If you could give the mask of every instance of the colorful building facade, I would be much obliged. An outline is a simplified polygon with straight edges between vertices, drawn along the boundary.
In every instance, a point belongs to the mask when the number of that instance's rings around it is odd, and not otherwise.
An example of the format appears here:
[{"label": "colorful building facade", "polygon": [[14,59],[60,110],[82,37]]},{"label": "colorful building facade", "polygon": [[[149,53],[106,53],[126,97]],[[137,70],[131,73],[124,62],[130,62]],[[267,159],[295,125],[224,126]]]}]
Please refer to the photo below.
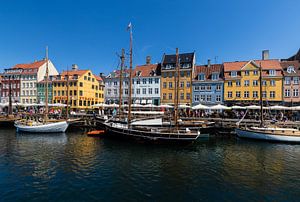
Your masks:
[{"label": "colorful building facade", "polygon": [[150,104],[159,105],[160,103],[160,64],[144,64],[146,65],[137,66],[134,71],[132,98],[134,104]]},{"label": "colorful building facade", "polygon": [[195,66],[192,87],[193,85],[193,105],[201,104],[208,105],[212,105],[219,104],[223,103],[223,97],[224,91],[223,93],[224,88],[223,73],[223,66],[220,64],[210,64],[210,62],[206,65],[199,66]]},{"label": "colorful building facade", "polygon": [[64,71],[59,75],[52,81],[53,95],[53,103],[58,103],[67,104],[67,99],[69,104],[72,109],[88,109],[92,108],[92,105],[96,104],[103,103],[104,99],[103,85],[100,85],[99,82],[93,73],[89,70],[82,70],[74,69],[71,71]]},{"label": "colorful building facade", "polygon": [[[47,101],[45,100],[46,98],[45,94],[46,90],[46,82],[47,81],[43,80],[37,83],[37,103],[44,103]],[[54,78],[53,76],[50,76],[48,80],[48,103],[52,103],[53,98],[52,95],[53,90],[52,86],[52,82]]]},{"label": "colorful building facade", "polygon": [[297,60],[293,61],[283,61],[280,63],[282,67],[283,71],[284,78],[283,81],[283,98],[286,105],[293,105],[296,103],[300,104],[300,91],[299,93],[300,87],[299,81],[300,75],[300,62]]},{"label": "colorful building facade", "polygon": [[[192,105],[192,79],[193,71],[195,64],[195,53],[185,53],[183,54],[179,54],[180,68],[178,96],[178,102],[181,104],[185,104]],[[161,91],[161,104],[175,104],[175,94],[176,96],[175,88],[176,82],[175,84],[176,68],[176,54],[172,55],[164,55],[161,64],[161,83],[160,87]]]},{"label": "colorful building facade", "polygon": [[260,65],[262,68],[262,92],[263,100],[272,103],[279,103],[283,101],[282,91],[283,87],[282,82],[283,77],[282,68],[278,60],[249,60],[251,61],[233,62],[226,62],[222,65],[224,65],[224,101],[227,103],[250,103],[254,104],[259,102],[260,98],[260,89],[259,85],[260,69]]}]

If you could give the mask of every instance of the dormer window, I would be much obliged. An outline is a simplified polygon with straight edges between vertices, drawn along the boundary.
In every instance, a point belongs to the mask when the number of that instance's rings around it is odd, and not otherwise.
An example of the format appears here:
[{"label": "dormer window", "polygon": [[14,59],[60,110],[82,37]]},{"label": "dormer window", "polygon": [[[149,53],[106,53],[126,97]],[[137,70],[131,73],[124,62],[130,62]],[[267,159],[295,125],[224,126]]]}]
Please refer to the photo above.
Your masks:
[{"label": "dormer window", "polygon": [[287,72],[290,73],[296,73],[294,67],[295,66],[290,66],[287,68]]},{"label": "dormer window", "polygon": [[212,80],[218,80],[219,78],[219,73],[212,73]]},{"label": "dormer window", "polygon": [[237,71],[231,71],[230,74],[231,77],[237,77]]},{"label": "dormer window", "polygon": [[274,70],[269,70],[269,75],[271,76],[275,76],[276,75],[276,71]]},{"label": "dormer window", "polygon": [[165,68],[166,69],[172,69],[173,67],[173,65],[171,64],[167,64]]},{"label": "dormer window", "polygon": [[200,81],[204,81],[205,79],[205,74],[201,73],[201,75],[200,73],[198,77]]},{"label": "dormer window", "polygon": [[136,74],[136,76],[140,77],[141,75],[141,71],[137,71]]}]

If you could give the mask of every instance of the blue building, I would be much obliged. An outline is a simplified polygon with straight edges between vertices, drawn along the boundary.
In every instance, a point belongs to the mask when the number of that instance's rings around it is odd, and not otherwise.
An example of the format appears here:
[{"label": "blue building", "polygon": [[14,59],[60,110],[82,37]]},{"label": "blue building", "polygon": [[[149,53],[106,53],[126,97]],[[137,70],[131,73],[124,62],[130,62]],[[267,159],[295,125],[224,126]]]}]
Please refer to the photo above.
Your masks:
[{"label": "blue building", "polygon": [[192,81],[193,91],[193,100],[192,102],[193,106],[200,104],[209,105],[222,104],[223,102],[224,81],[223,80],[223,68],[221,64],[210,64],[209,60],[207,65],[195,66],[194,70],[193,83]]}]

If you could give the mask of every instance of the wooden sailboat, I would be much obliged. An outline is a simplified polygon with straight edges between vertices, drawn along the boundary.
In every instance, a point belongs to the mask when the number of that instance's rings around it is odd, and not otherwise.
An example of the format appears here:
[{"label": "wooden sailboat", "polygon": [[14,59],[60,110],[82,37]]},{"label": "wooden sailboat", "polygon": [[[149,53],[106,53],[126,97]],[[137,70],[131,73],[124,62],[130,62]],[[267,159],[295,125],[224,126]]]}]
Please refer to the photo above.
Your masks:
[{"label": "wooden sailboat", "polygon": [[[139,122],[132,121],[131,113],[131,109],[132,99],[131,100],[132,92],[132,27],[130,26],[130,56],[129,89],[128,110],[127,119],[126,123],[118,121],[119,122],[109,120],[104,123],[106,131],[110,134],[116,136],[123,138],[131,138],[139,140],[154,142],[161,143],[189,143],[194,141],[198,139],[200,133],[199,131],[193,132],[188,129],[188,128],[184,130],[180,130],[178,127],[174,128],[175,127],[167,128],[151,127],[151,123],[156,123],[163,122],[156,119],[151,119],[143,120],[142,123],[144,125],[135,124]],[[178,51],[177,49],[177,64],[176,69],[177,67],[179,72]],[[175,122],[178,123],[177,116],[176,114],[175,118]],[[179,74],[176,75],[179,77]],[[177,112],[174,113],[177,114]]]},{"label": "wooden sailboat", "polygon": [[14,124],[17,130],[18,131],[34,133],[57,133],[64,132],[67,130],[69,123],[66,121],[49,122],[48,119],[48,79],[49,75],[48,60],[48,48],[46,48],[46,63],[45,90],[45,105],[44,118],[43,122],[29,121],[16,121],[15,124]]},{"label": "wooden sailboat", "polygon": [[258,127],[239,127],[239,124],[242,120],[238,122],[238,126],[235,130],[238,137],[269,141],[290,142],[296,142],[300,143],[300,132],[298,129],[290,128],[280,128],[273,125],[268,125],[264,122],[263,111],[262,87],[262,68],[260,64],[260,83],[259,81],[260,89],[260,126]]}]

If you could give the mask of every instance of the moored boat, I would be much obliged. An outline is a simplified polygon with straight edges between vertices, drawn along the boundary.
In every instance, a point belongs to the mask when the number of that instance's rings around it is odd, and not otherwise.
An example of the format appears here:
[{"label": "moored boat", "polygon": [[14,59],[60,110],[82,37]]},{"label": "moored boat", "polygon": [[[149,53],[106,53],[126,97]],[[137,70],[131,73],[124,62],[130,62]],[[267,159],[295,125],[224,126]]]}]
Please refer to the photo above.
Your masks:
[{"label": "moored boat", "polygon": [[67,130],[68,126],[69,125],[67,121],[51,122],[43,123],[31,121],[30,122],[26,122],[16,121],[14,126],[16,127],[17,132],[22,131],[22,132],[39,133],[57,133],[64,132]]}]

